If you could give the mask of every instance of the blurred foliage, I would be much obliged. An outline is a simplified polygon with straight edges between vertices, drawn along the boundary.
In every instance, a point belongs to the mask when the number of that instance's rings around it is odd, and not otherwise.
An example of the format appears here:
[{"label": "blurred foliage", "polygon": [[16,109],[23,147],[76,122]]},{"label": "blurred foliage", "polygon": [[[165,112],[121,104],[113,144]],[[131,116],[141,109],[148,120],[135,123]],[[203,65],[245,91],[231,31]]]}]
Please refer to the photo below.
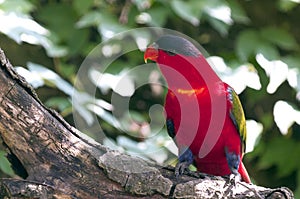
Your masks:
[{"label": "blurred foliage", "polygon": [[[296,197],[300,198],[300,161],[298,157],[300,153],[300,92],[300,78],[299,74],[300,64],[300,26],[299,22],[300,2],[295,0],[201,0],[128,0],[124,1],[116,0],[42,0],[1,0],[0,5],[0,45],[19,73],[23,75],[36,89],[42,101],[62,114],[68,122],[74,125],[72,111],[78,112],[82,122],[88,126],[84,132],[105,145],[161,163],[173,163],[176,156],[176,148],[163,129],[158,132],[150,124],[150,119],[157,118],[155,122],[159,123],[162,118],[161,113],[154,113],[153,117],[149,116],[152,105],[163,104],[164,89],[148,85],[136,89],[130,99],[130,117],[122,111],[117,112],[118,117],[112,114],[112,110],[118,110],[118,106],[114,107],[109,103],[113,92],[117,96],[121,96],[112,84],[132,67],[143,63],[143,52],[137,51],[121,56],[105,74],[95,71],[85,78],[97,86],[96,100],[86,91],[81,88],[74,87],[77,73],[81,64],[90,51],[100,43],[120,32],[134,28],[155,26],[173,29],[191,37],[200,43],[211,56],[209,57],[220,77],[234,87],[240,95],[248,123],[249,153],[245,155],[245,163],[255,183],[269,187],[284,186],[290,187],[296,193]],[[9,175],[13,175],[5,158],[5,152],[0,150],[0,170]],[[153,39],[147,31],[138,35],[132,35],[133,40],[137,41],[138,37],[146,37],[149,42]],[[97,85],[98,76],[107,77],[108,85]],[[128,85],[132,87],[141,77],[133,77],[126,80]],[[162,81],[157,76],[157,69],[149,72],[156,82]],[[99,122],[103,131],[92,126],[94,122]],[[71,99],[74,92],[79,96],[77,101]],[[98,116],[95,121],[94,113]]]},{"label": "blurred foliage", "polygon": [[0,170],[4,172],[6,174],[12,176],[14,175],[14,171],[12,170],[11,165],[6,156],[7,155],[5,151],[0,151]]}]

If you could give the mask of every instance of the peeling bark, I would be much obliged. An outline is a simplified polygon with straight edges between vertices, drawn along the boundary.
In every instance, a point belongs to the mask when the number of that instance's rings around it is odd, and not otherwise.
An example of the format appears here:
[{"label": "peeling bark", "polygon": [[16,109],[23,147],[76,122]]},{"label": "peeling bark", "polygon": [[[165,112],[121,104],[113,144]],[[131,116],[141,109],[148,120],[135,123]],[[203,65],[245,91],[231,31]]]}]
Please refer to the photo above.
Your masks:
[{"label": "peeling bark", "polygon": [[26,82],[22,77],[18,76],[0,48],[0,51],[0,128],[0,139],[9,152],[19,161],[26,174],[23,175],[26,179],[0,179],[0,198],[110,198],[225,198],[293,198],[292,192],[286,188],[271,189],[243,183],[239,183],[235,186],[227,182],[225,178],[206,175],[184,176],[175,179],[173,168],[162,168],[141,159],[113,151],[90,139],[64,121],[65,120],[54,111],[45,107],[39,100],[33,89]]}]

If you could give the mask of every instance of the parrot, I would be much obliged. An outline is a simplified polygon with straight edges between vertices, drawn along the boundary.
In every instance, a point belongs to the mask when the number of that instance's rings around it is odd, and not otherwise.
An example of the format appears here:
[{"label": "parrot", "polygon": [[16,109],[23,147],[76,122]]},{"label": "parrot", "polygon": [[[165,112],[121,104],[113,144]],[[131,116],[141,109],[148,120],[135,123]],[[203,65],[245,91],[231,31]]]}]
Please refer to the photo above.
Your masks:
[{"label": "parrot", "polygon": [[227,176],[237,178],[247,183],[251,183],[248,173],[242,161],[246,146],[246,122],[244,112],[238,96],[234,89],[220,79],[214,71],[206,59],[194,43],[181,36],[167,34],[160,37],[146,48],[144,54],[144,60],[146,64],[149,59],[156,63],[167,84],[167,91],[164,103],[165,119],[165,123],[168,134],[174,141],[178,149],[178,162],[175,168],[175,176],[183,175],[185,171],[189,172],[189,165],[194,164],[199,172],[217,176]]}]

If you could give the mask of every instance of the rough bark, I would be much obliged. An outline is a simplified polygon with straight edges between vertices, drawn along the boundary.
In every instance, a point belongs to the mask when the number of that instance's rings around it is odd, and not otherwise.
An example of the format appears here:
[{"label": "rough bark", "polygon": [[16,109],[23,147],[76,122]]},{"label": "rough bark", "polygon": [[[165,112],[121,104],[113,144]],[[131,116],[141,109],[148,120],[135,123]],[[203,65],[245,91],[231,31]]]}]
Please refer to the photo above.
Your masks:
[{"label": "rough bark", "polygon": [[90,139],[64,121],[56,112],[47,108],[41,103],[33,90],[22,77],[18,76],[0,48],[0,140],[14,160],[14,164],[18,163],[16,171],[25,179],[0,178],[0,198],[117,198],[235,198],[293,198],[292,192],[286,188],[271,189],[243,183],[231,184],[226,178],[195,174],[189,176],[185,175],[178,178],[174,177],[173,168],[162,168],[144,160],[113,151]]}]

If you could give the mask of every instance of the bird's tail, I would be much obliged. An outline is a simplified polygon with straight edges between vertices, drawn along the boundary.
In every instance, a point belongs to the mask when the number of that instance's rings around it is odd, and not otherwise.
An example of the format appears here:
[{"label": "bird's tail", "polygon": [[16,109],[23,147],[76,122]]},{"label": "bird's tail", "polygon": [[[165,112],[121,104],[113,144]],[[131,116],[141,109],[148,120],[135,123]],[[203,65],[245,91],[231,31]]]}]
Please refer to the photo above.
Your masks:
[{"label": "bird's tail", "polygon": [[251,181],[247,171],[242,161],[239,166],[239,170],[238,171],[240,174],[243,181],[247,183],[251,183]]}]

